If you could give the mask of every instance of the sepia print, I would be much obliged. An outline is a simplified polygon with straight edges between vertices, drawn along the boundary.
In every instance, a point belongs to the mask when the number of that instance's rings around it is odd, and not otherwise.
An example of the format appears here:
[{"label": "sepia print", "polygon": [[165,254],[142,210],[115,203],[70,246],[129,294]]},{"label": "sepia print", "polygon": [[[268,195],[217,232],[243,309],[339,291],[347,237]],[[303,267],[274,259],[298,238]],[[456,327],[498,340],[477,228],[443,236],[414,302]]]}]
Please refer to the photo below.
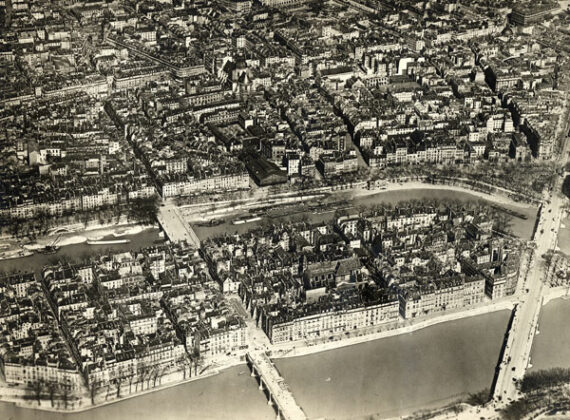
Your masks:
[{"label": "sepia print", "polygon": [[570,1],[533,0],[0,0],[0,420],[411,419],[570,419]]}]

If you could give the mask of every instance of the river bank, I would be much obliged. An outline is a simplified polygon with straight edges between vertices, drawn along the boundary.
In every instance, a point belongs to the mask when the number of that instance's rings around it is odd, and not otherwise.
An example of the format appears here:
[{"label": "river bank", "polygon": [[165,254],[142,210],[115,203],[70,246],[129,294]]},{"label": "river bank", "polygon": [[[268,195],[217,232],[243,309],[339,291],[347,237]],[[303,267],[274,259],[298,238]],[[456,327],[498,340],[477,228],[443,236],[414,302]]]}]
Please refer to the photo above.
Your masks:
[{"label": "river bank", "polygon": [[264,396],[250,376],[247,366],[243,363],[222,370],[218,373],[161,388],[154,389],[146,393],[95,407],[91,409],[72,413],[55,412],[19,407],[11,403],[0,402],[0,418],[5,419],[32,420],[103,420],[111,418],[118,418],[122,420],[178,420],[182,417],[186,420],[230,419],[249,419],[272,420],[276,417],[273,409],[268,406]]},{"label": "river bank", "polygon": [[[363,189],[331,193],[315,201],[308,200],[306,196],[299,197],[297,203],[292,203],[289,196],[282,204],[275,205],[264,211],[257,210],[265,204],[258,202],[236,205],[226,209],[224,213],[217,213],[202,211],[198,208],[186,207],[180,209],[185,219],[189,221],[200,240],[204,240],[228,233],[234,233],[241,234],[251,230],[267,222],[286,222],[304,219],[314,223],[330,221],[335,217],[335,209],[358,212],[360,207],[372,207],[379,204],[386,204],[395,205],[403,201],[416,200],[457,200],[466,202],[482,200],[494,205],[498,205],[508,210],[525,215],[525,220],[515,216],[508,215],[510,221],[513,234],[525,240],[530,239],[533,231],[538,208],[529,204],[517,202],[501,196],[494,196],[455,186],[436,185],[410,181],[403,184],[387,184],[386,190],[377,189],[373,190]],[[234,224],[233,220],[251,216],[252,213],[261,213],[261,220],[240,224]],[[211,226],[198,222],[202,222],[217,219],[222,223]],[[327,207],[320,210],[311,210],[311,204],[318,204]]]},{"label": "river bank", "polygon": [[296,194],[278,194],[274,196],[257,197],[235,201],[222,201],[216,203],[217,210],[206,210],[200,207],[211,207],[214,203],[204,203],[185,205],[180,206],[189,216],[193,216],[192,221],[204,221],[252,208],[268,206],[272,204],[286,204],[286,203],[307,201],[327,195],[332,197],[337,196],[344,196],[351,199],[392,192],[411,190],[443,190],[452,191],[464,194],[469,194],[478,198],[504,205],[522,208],[531,208],[536,206],[532,204],[515,200],[502,193],[491,194],[464,186],[445,184],[435,184],[419,181],[410,181],[400,182],[394,181],[386,181],[377,187],[370,188],[360,187],[349,189],[332,190],[325,188],[320,188],[315,190],[301,191]]},{"label": "river bank", "polygon": [[[20,258],[4,259],[0,259],[0,273],[16,273],[19,271],[33,271],[39,276],[43,266],[57,263],[59,261],[64,261],[72,263],[81,261],[89,258],[94,254],[109,252],[119,252],[134,251],[157,244],[164,240],[159,235],[159,230],[151,226],[143,226],[141,227],[133,226],[133,230],[128,232],[139,232],[132,234],[127,234],[121,237],[130,241],[130,243],[98,245],[88,245],[85,241],[88,236],[96,237],[108,235],[115,239],[111,231],[106,228],[100,231],[94,230],[87,233],[87,235],[80,235],[68,234],[71,239],[69,239],[70,244],[62,246],[54,253],[48,254],[35,253],[34,251],[28,251],[31,255]],[[124,225],[119,229],[126,229]],[[81,238],[74,238],[74,236],[81,236]]]},{"label": "river bank", "polygon": [[374,195],[380,192],[386,192],[418,189],[423,190],[446,190],[470,194],[479,198],[499,204],[524,208],[529,208],[536,207],[532,204],[514,200],[503,194],[492,194],[472,189],[467,187],[454,185],[442,184],[435,184],[418,181],[407,181],[405,182],[386,182],[383,187],[376,189],[359,189],[355,191],[356,196]]},{"label": "river bank", "polygon": [[546,306],[548,304],[552,301],[562,298],[566,298],[569,294],[570,290],[567,286],[558,286],[556,287],[549,287],[545,294],[543,299],[542,306]]},{"label": "river bank", "polygon": [[70,225],[62,226],[56,229],[52,229],[47,235],[40,236],[32,241],[13,238],[5,236],[1,238],[2,244],[0,251],[0,260],[19,258],[25,257],[33,255],[36,250],[44,248],[47,246],[55,246],[59,247],[84,243],[88,240],[98,240],[118,236],[134,235],[157,226],[153,225],[133,223],[128,221],[125,217],[118,222],[107,224],[101,224],[97,222],[92,223],[86,226],[81,223]]},{"label": "river bank", "polygon": [[[57,242],[56,246],[66,246],[84,243],[89,240],[116,239],[131,235],[135,235],[149,229],[158,228],[154,225],[143,225],[139,224],[121,225],[111,226],[94,226],[86,229],[79,234],[67,233],[69,234],[61,234],[61,238]],[[41,249],[51,244],[59,235],[55,234],[51,236],[42,237],[32,244],[23,245],[24,249],[31,250]]]},{"label": "river bank", "polygon": [[[0,387],[0,402],[5,402],[12,403],[19,407],[23,408],[36,410],[40,412],[46,412],[68,414],[75,414],[93,410],[139,397],[142,397],[151,393],[163,391],[170,388],[209,378],[222,373],[226,370],[238,366],[243,365],[244,362],[238,358],[227,358],[221,363],[214,363],[203,369],[199,375],[190,376],[190,374],[185,375],[180,371],[175,371],[160,378],[160,383],[158,386],[134,392],[131,391],[127,394],[128,387],[132,387],[125,380],[121,387],[121,397],[114,397],[108,398],[109,392],[106,397],[101,391],[95,398],[96,403],[92,404],[90,395],[85,394],[75,399],[65,408],[63,402],[59,400],[55,400],[55,407],[52,407],[49,398],[42,398],[40,404],[34,399],[24,399],[24,395],[32,396],[31,394],[21,393],[22,389],[4,386]],[[104,398],[106,400],[97,402],[97,399]],[[116,389],[113,389],[113,395]]]},{"label": "river bank", "polygon": [[281,348],[277,345],[272,347],[272,357],[281,358],[289,358],[310,355],[360,344],[391,337],[408,334],[441,324],[506,310],[512,310],[516,300],[510,297],[499,301],[490,303],[486,303],[476,307],[460,311],[434,315],[432,318],[417,320],[410,325],[406,325],[383,331],[360,336],[344,338],[341,340],[312,344],[299,343],[292,348]]},{"label": "river bank", "polygon": [[570,368],[570,327],[567,321],[570,317],[570,299],[566,296],[567,288],[565,287],[555,288],[550,294],[550,299],[545,299],[541,312],[538,324],[537,335],[535,335],[531,352],[531,371],[554,368]]},{"label": "river bank", "polygon": [[510,314],[508,310],[494,312],[434,325],[417,331],[323,352],[296,357],[275,358],[274,362],[300,405],[310,418],[350,419],[359,418],[383,418],[409,415],[420,409],[440,407],[491,386],[503,339]]}]

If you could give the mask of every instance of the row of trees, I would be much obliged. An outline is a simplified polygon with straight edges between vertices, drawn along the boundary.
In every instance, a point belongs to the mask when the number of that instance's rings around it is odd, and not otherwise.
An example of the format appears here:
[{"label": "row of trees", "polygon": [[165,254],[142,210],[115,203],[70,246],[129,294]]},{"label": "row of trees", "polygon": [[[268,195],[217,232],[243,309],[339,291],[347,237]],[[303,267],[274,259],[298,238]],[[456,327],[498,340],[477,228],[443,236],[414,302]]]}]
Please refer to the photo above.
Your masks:
[{"label": "row of trees", "polygon": [[570,369],[564,368],[553,368],[551,369],[527,372],[519,385],[521,390],[525,394],[519,400],[511,402],[501,413],[503,418],[511,420],[524,418],[532,414],[537,415],[550,410],[565,409],[570,408],[570,399],[568,396],[567,386],[570,382]]},{"label": "row of trees", "polygon": [[527,372],[521,382],[521,390],[523,393],[527,393],[546,388],[552,388],[566,383],[570,383],[570,369],[564,368],[553,368],[551,369]]},{"label": "row of trees", "polygon": [[508,420],[517,420],[525,418],[539,418],[540,414],[549,413],[555,414],[559,411],[567,411],[570,407],[570,399],[567,394],[567,390],[560,387],[553,389],[542,389],[530,394],[526,394],[521,398],[512,402],[501,411],[501,418]]},{"label": "row of trees", "polygon": [[426,164],[419,166],[398,166],[385,168],[381,170],[372,170],[370,179],[395,179],[408,178],[412,180],[416,180],[426,177],[433,179],[444,178],[455,178],[470,179],[480,184],[484,183],[517,192],[524,196],[534,193],[541,193],[546,186],[551,185],[556,173],[556,168],[547,163],[538,163],[512,162],[501,164],[489,162],[479,162],[472,165],[444,165]]},{"label": "row of trees", "polygon": [[176,370],[182,372],[184,381],[188,378],[192,377],[192,367],[194,367],[194,376],[198,375],[198,370],[202,363],[202,359],[196,351],[190,357],[185,354],[181,355],[172,365],[152,365],[145,363],[138,363],[136,368],[132,366],[126,369],[118,369],[114,376],[110,381],[90,380],[88,386],[90,398],[93,405],[98,395],[105,395],[105,401],[112,397],[120,399],[128,384],[128,393],[130,394],[149,389],[154,388],[162,383],[162,378]]},{"label": "row of trees", "polygon": [[45,210],[41,210],[31,219],[16,218],[4,219],[1,224],[5,226],[6,233],[15,238],[27,238],[34,240],[39,236],[46,235],[51,228],[67,224],[82,223],[86,226],[92,221],[96,221],[100,224],[119,222],[123,216],[127,217],[129,221],[134,221],[145,224],[150,224],[155,222],[159,206],[159,199],[157,195],[149,198],[138,198],[117,204],[112,206],[106,205],[96,209],[70,214],[65,214],[61,216],[52,216]]},{"label": "row of trees", "polygon": [[43,397],[47,396],[51,403],[51,407],[55,407],[56,401],[61,401],[66,409],[70,401],[75,398],[71,387],[67,385],[54,382],[49,382],[42,380],[37,380],[30,385],[30,388],[33,393],[34,398],[40,406]]},{"label": "row of trees", "polygon": [[[112,379],[108,381],[90,379],[88,389],[91,403],[95,404],[98,396],[104,396],[106,402],[111,398],[121,398],[123,392],[127,391],[128,385],[128,394],[150,389],[161,385],[163,377],[175,371],[182,372],[184,380],[193,376],[197,376],[200,368],[203,364],[203,360],[196,350],[189,356],[183,353],[173,364],[158,366],[143,363],[139,363],[136,368],[132,366],[126,369],[119,368]],[[32,394],[28,398],[33,398],[40,406],[43,400],[50,398],[51,407],[62,406],[67,409],[71,401],[78,398],[70,386],[63,384],[38,380],[28,385]]]},{"label": "row of trees", "polygon": [[124,373],[120,371],[111,381],[105,381],[91,380],[89,384],[89,391],[92,404],[95,404],[96,396],[104,392],[106,402],[113,395],[117,398],[121,398],[121,392],[128,382],[130,395],[133,391],[134,384],[134,392],[138,392],[140,387],[140,391],[144,390],[146,385],[146,389],[150,389],[152,384],[153,389],[156,385],[161,383],[162,377],[170,371],[170,366],[149,366],[142,364],[135,370],[130,370]]}]

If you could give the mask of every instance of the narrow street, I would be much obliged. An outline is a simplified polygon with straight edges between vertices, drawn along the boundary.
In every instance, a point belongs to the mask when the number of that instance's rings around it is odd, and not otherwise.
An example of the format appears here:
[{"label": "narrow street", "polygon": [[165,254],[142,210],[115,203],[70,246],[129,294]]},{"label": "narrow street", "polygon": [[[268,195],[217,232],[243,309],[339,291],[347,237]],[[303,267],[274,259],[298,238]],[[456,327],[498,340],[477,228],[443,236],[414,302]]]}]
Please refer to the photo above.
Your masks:
[{"label": "narrow street", "polygon": [[229,297],[229,299],[236,312],[245,320],[247,327],[247,343],[250,351],[253,350],[266,350],[270,348],[271,344],[267,336],[262,329],[256,326],[255,322],[250,315],[245,309],[238,295]]}]

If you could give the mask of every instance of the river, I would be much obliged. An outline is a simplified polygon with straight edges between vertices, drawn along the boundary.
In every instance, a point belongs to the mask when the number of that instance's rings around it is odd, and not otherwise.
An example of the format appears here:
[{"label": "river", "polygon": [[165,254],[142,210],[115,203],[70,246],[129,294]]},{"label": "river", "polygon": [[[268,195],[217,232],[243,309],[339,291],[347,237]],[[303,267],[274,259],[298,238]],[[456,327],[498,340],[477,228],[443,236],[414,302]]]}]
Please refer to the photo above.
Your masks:
[{"label": "river", "polygon": [[63,414],[16,407],[12,404],[0,402],[0,420],[101,420],[110,419],[133,420],[180,420],[239,419],[272,420],[276,417],[273,410],[267,403],[264,395],[259,390],[255,381],[250,377],[247,365],[230,368],[215,376],[191,382],[108,405],[79,413],[69,414]]},{"label": "river", "polygon": [[492,313],[440,324],[411,333],[306,356],[279,359],[275,360],[276,365],[288,383],[296,399],[309,417],[344,418],[360,418],[374,414],[383,417],[407,415],[421,409],[439,407],[482,389],[490,388],[510,313],[508,310]]},{"label": "river", "polygon": [[[361,197],[351,198],[349,193],[344,194],[340,193],[335,194],[322,201],[327,203],[333,200],[348,200],[351,204],[340,204],[341,208],[350,206],[356,210],[359,206],[371,206],[382,203],[397,204],[402,201],[435,199],[444,200],[477,201],[493,202],[489,200],[484,200],[478,196],[465,192],[455,191],[447,189],[407,189],[409,190],[388,191]],[[232,224],[233,219],[238,218],[237,214],[227,218],[224,223],[214,227],[193,225],[196,235],[202,240],[228,233],[236,233],[241,234],[262,224],[264,220],[255,222],[236,225]],[[511,229],[514,234],[524,239],[530,239],[534,226],[538,208],[529,206],[502,205],[500,206],[527,215],[526,220],[510,215]],[[270,210],[274,213],[264,219],[272,222],[279,221],[299,220],[303,214],[312,222],[318,222],[330,220],[334,217],[334,209],[326,213],[316,214],[304,210],[303,206],[298,205],[294,207],[288,207],[289,211],[283,216],[275,215],[280,211],[278,207]]]},{"label": "river", "polygon": [[[265,398],[250,375],[247,367],[243,365],[225,370],[218,375],[116,403],[77,414],[60,414],[16,407],[12,404],[0,402],[0,420],[94,420],[112,418],[128,420],[208,419],[240,418],[247,419],[275,419],[275,414],[267,404]],[[123,236],[131,240],[131,243],[110,245],[89,245],[85,243],[63,246],[54,254],[49,255],[37,254],[24,258],[0,260],[0,271],[6,272],[19,271],[33,271],[39,274],[44,265],[53,263],[58,259],[64,258],[71,262],[77,262],[98,252],[136,250],[156,244],[159,240],[159,229],[151,228],[137,234]],[[105,237],[104,239],[114,239],[114,237]]]},{"label": "river", "polygon": [[[45,255],[37,253],[28,257],[0,260],[0,272],[8,273],[20,271],[27,272],[34,271],[38,276],[43,266],[56,263],[59,260],[64,259],[70,262],[77,262],[88,258],[96,253],[105,252],[109,250],[120,251],[138,250],[142,248],[151,246],[159,241],[159,230],[156,228],[151,228],[134,235],[125,235],[123,238],[131,239],[129,243],[110,245],[90,245],[83,243],[63,246],[54,254]],[[114,236],[110,236],[101,239],[116,239]]]},{"label": "river", "polygon": [[[276,363],[308,416],[351,417],[377,413],[384,417],[410,413],[421,408],[440,406],[469,393],[490,387],[509,313],[503,311],[441,324],[412,333],[297,358],[278,359]],[[244,366],[229,369],[215,376],[124,401],[79,414],[65,415],[18,408],[11,404],[0,403],[0,418],[24,420],[88,420],[119,418],[126,420],[183,419],[273,419],[275,415]],[[157,229],[150,229],[129,237],[131,243],[108,246],[92,246],[85,244],[63,246],[56,254],[48,255],[37,254],[29,257],[0,261],[0,271],[39,271],[43,266],[63,257],[71,261],[78,261],[96,252],[111,249],[117,251],[138,249],[153,245],[159,238]],[[403,200],[431,198],[469,200],[481,200],[472,194],[447,190],[417,190],[386,192],[356,199],[352,204],[356,206],[385,202],[395,204]],[[243,232],[262,222],[234,225],[227,222],[215,227],[196,227],[197,234],[203,239],[226,232]],[[513,218],[513,231],[523,237],[530,236],[536,214],[536,208],[510,207],[529,216],[527,220]],[[310,215],[311,220],[331,220],[334,212]]]},{"label": "river", "polygon": [[570,318],[570,299],[563,298],[559,298],[551,301],[542,307],[539,323],[539,334],[535,336],[531,353],[532,370],[546,369],[556,367],[570,368],[570,324],[568,321]]},{"label": "river", "polygon": [[[470,393],[490,387],[510,312],[502,311],[435,325],[412,333],[300,357],[276,359],[275,363],[289,385],[299,403],[309,417],[348,418],[360,418],[373,414],[383,417],[409,414],[420,409],[442,406]],[[274,419],[275,415],[245,365],[227,369],[218,375],[115,403],[82,413],[66,415],[19,408],[7,403],[0,403],[0,418],[19,420],[93,420],[116,418],[123,420],[234,419]]]}]

